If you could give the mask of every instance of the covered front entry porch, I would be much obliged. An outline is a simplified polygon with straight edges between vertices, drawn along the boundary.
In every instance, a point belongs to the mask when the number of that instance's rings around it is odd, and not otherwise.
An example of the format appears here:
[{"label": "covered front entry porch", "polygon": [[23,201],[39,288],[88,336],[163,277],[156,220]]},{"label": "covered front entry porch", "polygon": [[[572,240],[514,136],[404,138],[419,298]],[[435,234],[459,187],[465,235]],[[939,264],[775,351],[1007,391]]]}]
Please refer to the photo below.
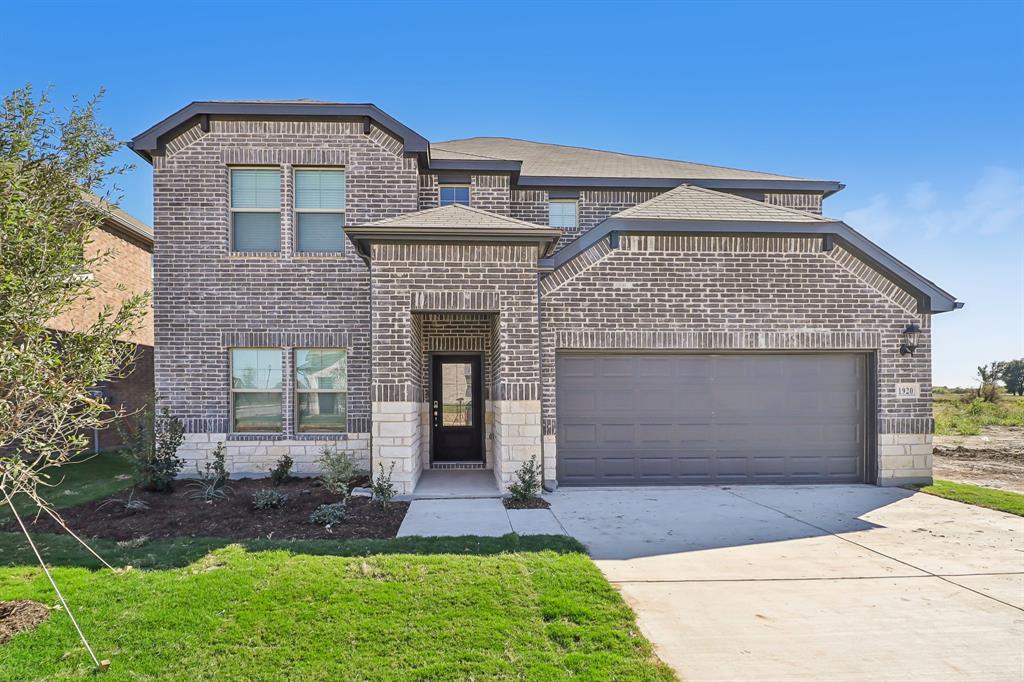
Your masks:
[{"label": "covered front entry porch", "polygon": [[[449,312],[408,310],[408,335],[401,345],[405,347],[405,371],[410,379],[409,385],[374,383],[374,399],[372,407],[371,455],[375,473],[392,471],[392,479],[399,493],[420,496],[490,496],[504,491],[521,463],[533,457],[541,458],[541,415],[536,389],[502,381],[502,369],[518,366],[503,346],[503,317],[501,311],[471,311]],[[375,335],[374,363],[390,355],[375,343],[383,337]],[[422,489],[416,486],[425,472],[429,473]],[[405,400],[385,400],[389,397],[412,398]],[[490,486],[483,483],[484,477],[490,477]]]},{"label": "covered front entry porch", "polygon": [[375,475],[390,472],[399,494],[412,495],[424,471],[489,470],[499,491],[505,491],[521,465],[532,458],[542,459],[542,441],[537,286],[537,262],[550,248],[560,231],[461,206],[446,206],[346,230],[371,268],[372,361],[371,464]]}]

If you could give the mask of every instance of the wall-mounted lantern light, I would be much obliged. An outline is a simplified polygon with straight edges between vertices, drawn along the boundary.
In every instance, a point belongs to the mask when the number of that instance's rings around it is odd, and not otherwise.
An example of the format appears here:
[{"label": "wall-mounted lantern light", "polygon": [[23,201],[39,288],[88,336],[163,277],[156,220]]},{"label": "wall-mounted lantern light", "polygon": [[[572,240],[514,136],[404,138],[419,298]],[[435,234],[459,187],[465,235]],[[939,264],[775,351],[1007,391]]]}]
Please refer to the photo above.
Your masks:
[{"label": "wall-mounted lantern light", "polygon": [[919,326],[915,323],[910,323],[902,333],[903,342],[900,348],[901,355],[909,354],[913,356],[915,351],[918,347],[921,330]]}]

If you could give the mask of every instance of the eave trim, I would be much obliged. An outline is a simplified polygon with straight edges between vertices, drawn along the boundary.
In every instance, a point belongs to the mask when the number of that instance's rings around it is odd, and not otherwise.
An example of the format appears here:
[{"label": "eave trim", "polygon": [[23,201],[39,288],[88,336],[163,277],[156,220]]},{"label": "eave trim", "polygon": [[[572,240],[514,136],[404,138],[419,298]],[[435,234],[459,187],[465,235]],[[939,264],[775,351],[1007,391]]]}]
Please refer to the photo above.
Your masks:
[{"label": "eave trim", "polygon": [[826,197],[843,189],[845,185],[836,181],[749,179],[654,178],[607,177],[532,176],[520,175],[516,186],[523,187],[621,188],[652,189],[670,189],[686,184],[712,189],[743,189],[773,191],[794,191],[823,192]]}]

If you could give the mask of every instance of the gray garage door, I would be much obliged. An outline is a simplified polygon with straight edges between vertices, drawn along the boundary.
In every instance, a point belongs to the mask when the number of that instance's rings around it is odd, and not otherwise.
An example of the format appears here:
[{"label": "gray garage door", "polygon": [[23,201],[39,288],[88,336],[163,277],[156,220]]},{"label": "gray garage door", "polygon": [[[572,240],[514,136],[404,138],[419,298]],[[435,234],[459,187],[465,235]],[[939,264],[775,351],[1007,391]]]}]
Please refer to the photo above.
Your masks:
[{"label": "gray garage door", "polygon": [[709,483],[841,483],[864,481],[866,357],[853,354],[666,355],[660,354],[567,354],[557,357],[557,432],[558,478],[561,485],[632,485]]}]

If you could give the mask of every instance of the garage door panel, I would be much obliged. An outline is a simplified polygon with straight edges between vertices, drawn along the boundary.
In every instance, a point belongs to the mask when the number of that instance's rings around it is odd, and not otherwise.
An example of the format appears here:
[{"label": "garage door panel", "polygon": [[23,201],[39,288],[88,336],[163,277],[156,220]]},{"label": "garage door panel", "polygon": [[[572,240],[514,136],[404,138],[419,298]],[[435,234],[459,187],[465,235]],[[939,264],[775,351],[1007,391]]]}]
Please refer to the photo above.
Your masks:
[{"label": "garage door panel", "polygon": [[854,482],[862,479],[865,444],[865,358],[854,354],[668,355],[581,355],[558,356],[557,389],[559,478],[563,485],[718,483]]},{"label": "garage door panel", "polygon": [[675,425],[669,422],[661,423],[641,423],[636,425],[635,433],[637,445],[647,448],[671,446],[677,439]]},{"label": "garage door panel", "polygon": [[609,378],[624,377],[634,377],[636,372],[635,360],[628,356],[609,357],[605,356],[607,359],[602,362],[598,365],[598,376]]},{"label": "garage door panel", "polygon": [[[577,381],[573,383],[571,388],[567,387],[564,399],[565,405],[565,414],[567,415],[575,413],[586,414],[590,413],[597,409],[598,405],[597,400],[599,394],[597,390],[591,389]],[[564,381],[568,383],[574,379],[571,377],[564,377]]]},{"label": "garage door panel", "polygon": [[634,424],[605,424],[601,429],[601,434],[605,443],[612,446],[619,445],[633,446],[636,441],[636,428]]},{"label": "garage door panel", "polygon": [[597,404],[600,411],[606,413],[612,413],[619,412],[633,414],[637,409],[635,397],[635,391],[628,390],[614,391],[605,390],[597,393]]},{"label": "garage door panel", "polygon": [[781,454],[773,456],[767,456],[763,454],[755,458],[749,460],[751,475],[759,477],[770,476],[781,477],[786,475],[787,471],[787,459],[785,455]]},{"label": "garage door panel", "polygon": [[643,412],[654,413],[664,411],[672,411],[671,407],[678,402],[675,399],[675,389],[671,386],[654,386],[635,392],[634,404],[637,410]]},{"label": "garage door panel", "polygon": [[577,446],[598,447],[599,443],[597,436],[598,425],[593,424],[568,423],[560,427],[560,438],[563,437],[562,431],[564,431],[564,444],[571,446]]}]

